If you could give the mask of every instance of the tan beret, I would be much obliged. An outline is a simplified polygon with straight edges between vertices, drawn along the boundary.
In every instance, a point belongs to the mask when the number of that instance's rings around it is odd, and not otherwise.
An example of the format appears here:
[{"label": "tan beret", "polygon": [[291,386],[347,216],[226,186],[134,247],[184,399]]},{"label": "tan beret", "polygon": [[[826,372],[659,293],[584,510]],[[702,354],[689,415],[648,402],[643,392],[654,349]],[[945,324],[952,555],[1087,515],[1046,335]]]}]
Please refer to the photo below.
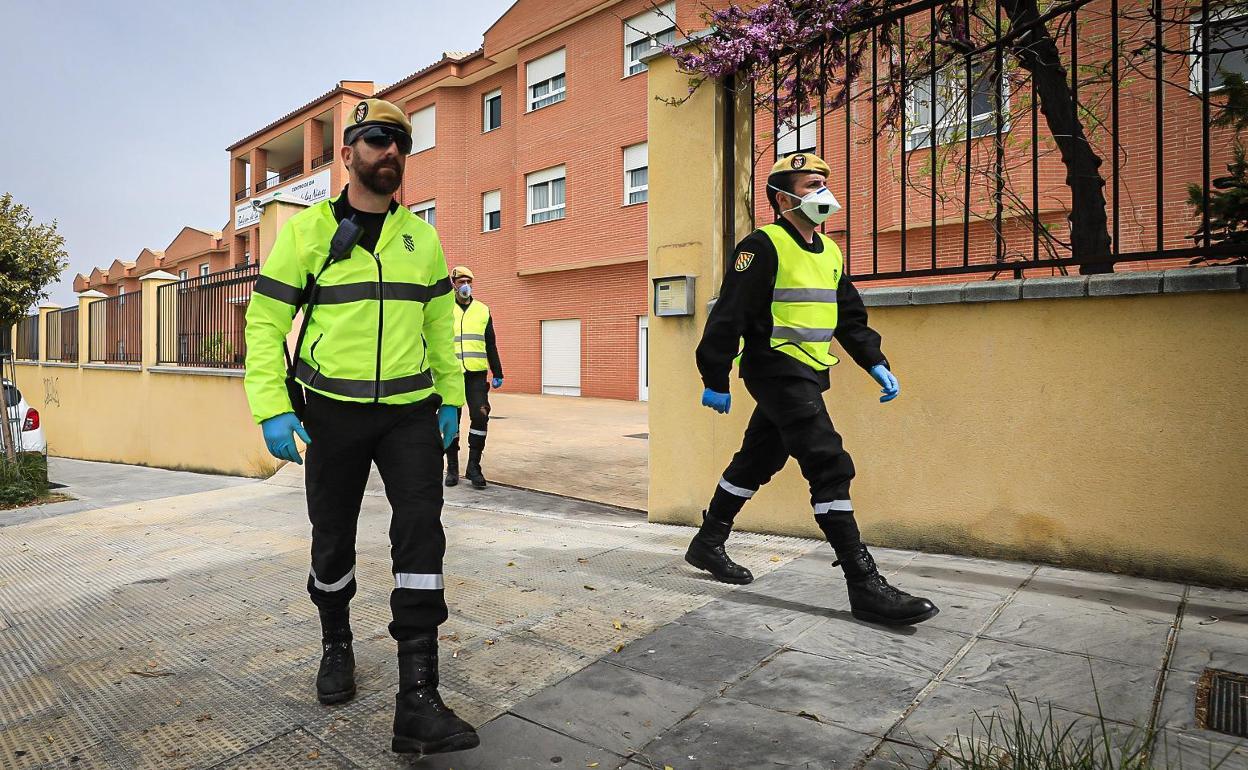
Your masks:
[{"label": "tan beret", "polygon": [[819,173],[826,177],[830,176],[830,169],[824,160],[818,156],[811,153],[795,153],[782,158],[776,162],[769,173],[772,175],[797,172],[808,172]]},{"label": "tan beret", "polygon": [[370,98],[359,102],[349,116],[344,132],[344,143],[351,143],[346,139],[359,129],[375,125],[389,125],[399,128],[404,132],[410,135],[412,131],[412,126],[406,115],[393,103],[380,99]]},{"label": "tan beret", "polygon": [[453,268],[451,272],[451,278],[455,279],[459,277],[466,277],[475,281],[475,277],[473,273],[467,266],[460,265]]}]

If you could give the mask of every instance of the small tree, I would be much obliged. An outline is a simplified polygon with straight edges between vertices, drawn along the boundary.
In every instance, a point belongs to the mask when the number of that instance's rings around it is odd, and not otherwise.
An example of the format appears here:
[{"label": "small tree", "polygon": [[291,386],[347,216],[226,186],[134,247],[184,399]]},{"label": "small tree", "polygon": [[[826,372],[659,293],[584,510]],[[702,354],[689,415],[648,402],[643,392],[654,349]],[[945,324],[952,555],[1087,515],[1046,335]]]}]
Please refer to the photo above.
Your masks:
[{"label": "small tree", "polygon": [[[15,325],[26,313],[28,309],[48,296],[47,287],[58,278],[68,263],[68,255],[64,248],[64,238],[56,232],[57,223],[37,224],[27,207],[15,201],[9,192],[0,197],[0,329]],[[7,456],[11,459],[15,456],[15,445],[6,405],[4,418],[0,423]]]}]

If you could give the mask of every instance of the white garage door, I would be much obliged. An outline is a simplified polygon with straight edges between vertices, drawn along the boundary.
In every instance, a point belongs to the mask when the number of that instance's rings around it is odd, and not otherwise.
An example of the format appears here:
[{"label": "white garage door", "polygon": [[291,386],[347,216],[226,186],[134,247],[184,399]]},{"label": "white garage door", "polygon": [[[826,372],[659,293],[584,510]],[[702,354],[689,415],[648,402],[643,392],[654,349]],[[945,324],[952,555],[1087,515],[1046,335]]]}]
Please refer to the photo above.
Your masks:
[{"label": "white garage door", "polygon": [[579,319],[541,321],[542,355],[542,392],[546,394],[574,396],[580,396],[581,323]]}]

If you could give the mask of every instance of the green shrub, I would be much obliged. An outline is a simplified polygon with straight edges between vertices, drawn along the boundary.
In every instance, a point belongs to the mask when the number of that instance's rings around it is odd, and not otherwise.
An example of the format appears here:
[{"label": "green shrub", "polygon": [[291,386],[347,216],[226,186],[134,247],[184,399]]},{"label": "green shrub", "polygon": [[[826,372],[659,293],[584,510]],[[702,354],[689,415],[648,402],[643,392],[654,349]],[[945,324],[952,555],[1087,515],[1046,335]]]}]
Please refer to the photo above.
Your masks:
[{"label": "green shrub", "polygon": [[42,453],[29,452],[18,454],[15,461],[10,460],[0,453],[0,507],[12,507],[30,503],[48,493],[47,461]]}]

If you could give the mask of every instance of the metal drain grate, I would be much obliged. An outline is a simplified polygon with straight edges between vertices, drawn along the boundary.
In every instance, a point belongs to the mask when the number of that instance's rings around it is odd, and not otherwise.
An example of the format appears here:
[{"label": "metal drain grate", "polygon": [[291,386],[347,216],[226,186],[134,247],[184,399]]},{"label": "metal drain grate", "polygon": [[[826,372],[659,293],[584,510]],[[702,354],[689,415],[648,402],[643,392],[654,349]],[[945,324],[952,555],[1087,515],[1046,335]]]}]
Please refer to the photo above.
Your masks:
[{"label": "metal drain grate", "polygon": [[1248,738],[1248,675],[1206,668],[1197,684],[1196,697],[1196,720],[1199,727],[1242,738]]}]

